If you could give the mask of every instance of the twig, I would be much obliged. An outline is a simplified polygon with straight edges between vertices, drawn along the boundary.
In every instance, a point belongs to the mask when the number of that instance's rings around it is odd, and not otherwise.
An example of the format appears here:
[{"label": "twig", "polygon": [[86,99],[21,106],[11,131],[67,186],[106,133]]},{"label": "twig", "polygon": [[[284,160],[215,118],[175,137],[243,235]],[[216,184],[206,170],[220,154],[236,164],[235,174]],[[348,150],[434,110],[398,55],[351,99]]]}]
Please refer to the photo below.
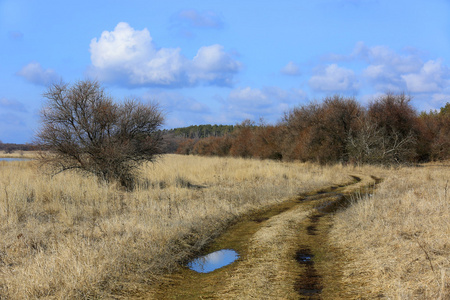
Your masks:
[{"label": "twig", "polygon": [[445,193],[444,194],[444,201],[447,201],[447,194],[448,190],[449,180],[447,180],[446,185],[444,189]]},{"label": "twig", "polygon": [[[416,239],[417,242],[419,246],[424,252],[426,256],[426,257],[429,262],[431,269],[435,275],[437,280],[438,277],[434,268],[430,257],[428,253],[425,249],[420,243],[418,239]],[[439,282],[438,283],[439,285]]]}]

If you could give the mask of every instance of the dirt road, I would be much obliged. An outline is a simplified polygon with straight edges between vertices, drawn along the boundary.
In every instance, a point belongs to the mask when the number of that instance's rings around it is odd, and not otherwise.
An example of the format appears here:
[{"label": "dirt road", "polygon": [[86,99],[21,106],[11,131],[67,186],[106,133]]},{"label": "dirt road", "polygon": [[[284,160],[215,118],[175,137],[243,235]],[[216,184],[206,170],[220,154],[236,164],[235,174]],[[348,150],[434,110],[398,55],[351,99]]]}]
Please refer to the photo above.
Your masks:
[{"label": "dirt road", "polygon": [[338,249],[333,249],[328,242],[328,234],[332,221],[332,212],[346,205],[355,193],[365,193],[379,181],[374,177],[357,174],[351,176],[352,180],[347,184],[311,192],[297,197],[254,214],[232,226],[206,249],[205,253],[223,249],[233,249],[240,253],[240,258],[230,265],[206,274],[200,273],[184,268],[179,272],[169,275],[152,296],[157,299],[322,299],[357,298],[358,295],[352,295],[351,288],[340,284],[340,267],[343,263]]}]

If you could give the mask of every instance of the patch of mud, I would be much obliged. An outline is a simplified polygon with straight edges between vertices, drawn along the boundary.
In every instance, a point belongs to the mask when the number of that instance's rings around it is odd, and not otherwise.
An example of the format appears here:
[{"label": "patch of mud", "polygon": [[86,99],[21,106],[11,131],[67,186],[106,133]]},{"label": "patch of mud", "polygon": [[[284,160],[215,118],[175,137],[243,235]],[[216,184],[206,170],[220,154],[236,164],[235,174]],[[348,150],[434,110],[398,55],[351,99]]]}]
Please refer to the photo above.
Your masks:
[{"label": "patch of mud", "polygon": [[307,234],[310,235],[316,235],[317,230],[315,225],[311,225],[307,227]]},{"label": "patch of mud", "polygon": [[261,217],[259,218],[254,218],[253,221],[257,223],[261,223],[270,219],[267,217]]},{"label": "patch of mud", "polygon": [[296,256],[295,258],[298,263],[305,266],[304,276],[303,276],[296,282],[295,286],[295,290],[302,296],[308,297],[310,299],[319,299],[323,288],[321,282],[321,276],[317,272],[314,265],[314,256],[309,248],[303,247],[296,252]]},{"label": "patch of mud", "polygon": [[308,236],[309,235],[316,235],[317,233],[317,224],[319,220],[322,216],[321,214],[315,214],[313,215],[308,217],[310,221],[311,225],[310,225],[306,227]]},{"label": "patch of mud", "polygon": [[[301,243],[295,255],[295,259],[302,268],[301,274],[298,277],[294,286],[295,291],[299,294],[301,299],[322,299],[322,292],[324,284],[329,285],[330,283],[326,281],[330,274],[335,275],[332,271],[325,271],[332,273],[323,274],[319,274],[317,270],[322,270],[325,257],[321,256],[315,259],[312,252],[319,251],[319,253],[326,243],[327,230],[329,219],[327,216],[339,210],[344,209],[350,205],[358,195],[373,193],[374,186],[379,183],[381,179],[371,176],[375,182],[347,192],[340,189],[343,186],[332,186],[327,190],[323,189],[316,193],[308,195],[305,200],[320,200],[315,206],[315,211],[308,218],[304,224],[304,230],[301,236]],[[352,176],[354,182],[359,182],[363,180],[357,176]]]}]

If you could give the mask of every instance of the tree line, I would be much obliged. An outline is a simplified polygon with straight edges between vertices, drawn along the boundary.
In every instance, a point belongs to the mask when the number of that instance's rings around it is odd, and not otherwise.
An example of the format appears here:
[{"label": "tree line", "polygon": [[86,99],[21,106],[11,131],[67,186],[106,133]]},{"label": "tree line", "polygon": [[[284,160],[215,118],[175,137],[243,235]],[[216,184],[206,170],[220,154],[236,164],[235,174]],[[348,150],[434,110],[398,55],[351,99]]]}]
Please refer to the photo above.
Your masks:
[{"label": "tree line", "polygon": [[411,104],[411,97],[404,94],[386,94],[372,101],[367,107],[362,106],[355,98],[338,96],[327,97],[321,102],[314,102],[296,107],[285,113],[281,121],[274,125],[259,125],[247,120],[235,126],[233,131],[223,136],[211,136],[199,139],[186,138],[178,143],[177,154],[188,154],[247,157],[266,159],[313,161],[324,164],[337,162],[346,163],[392,164],[421,162],[446,159],[450,158],[450,102],[438,111],[423,112],[418,114]]},{"label": "tree line", "polygon": [[0,151],[2,151],[7,154],[13,153],[16,151],[31,151],[36,150],[36,146],[32,144],[27,143],[27,144],[6,143],[3,143],[1,140],[0,143]]},{"label": "tree line", "polygon": [[194,125],[186,127],[170,129],[164,129],[163,132],[164,135],[169,136],[183,138],[189,138],[193,139],[204,138],[212,136],[217,137],[223,136],[230,133],[234,130],[234,125],[216,125],[206,124],[204,125]]}]

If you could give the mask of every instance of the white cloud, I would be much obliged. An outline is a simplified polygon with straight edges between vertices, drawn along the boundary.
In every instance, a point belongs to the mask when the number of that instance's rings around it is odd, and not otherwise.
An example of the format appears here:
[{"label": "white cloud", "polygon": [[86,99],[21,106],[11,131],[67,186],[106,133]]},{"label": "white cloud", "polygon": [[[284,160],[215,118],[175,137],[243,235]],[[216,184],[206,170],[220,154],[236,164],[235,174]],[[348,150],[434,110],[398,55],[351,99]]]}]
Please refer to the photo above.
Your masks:
[{"label": "white cloud", "polygon": [[99,39],[95,38],[91,40],[90,48],[92,65],[90,74],[104,81],[108,81],[131,86],[162,86],[169,87],[190,86],[202,83],[213,85],[230,85],[233,81],[233,77],[241,69],[241,63],[233,59],[230,54],[226,53],[221,45],[214,45],[200,48],[192,61],[181,55],[181,48],[156,48],[147,29],[135,30],[128,23],[120,22],[112,32],[104,31]]},{"label": "white cloud", "polygon": [[[343,64],[350,63],[364,67],[359,75],[361,75],[361,88],[369,92],[366,96],[362,95],[362,101],[366,102],[371,98],[370,94],[377,95],[388,92],[403,92],[412,94],[413,98],[412,104],[418,109],[423,110],[438,109],[443,106],[449,101],[450,97],[450,69],[441,58],[424,60],[427,54],[415,48],[404,48],[401,52],[397,52],[386,46],[379,46],[369,47],[362,42],[358,42],[350,55],[343,55],[331,54],[323,58],[325,60],[338,61]],[[319,86],[320,80],[309,82]]]},{"label": "white cloud", "polygon": [[442,93],[437,93],[432,95],[432,103],[436,106],[440,108],[445,106],[448,103],[450,103],[450,93],[446,94]]},{"label": "white cloud", "polygon": [[297,76],[301,74],[300,71],[300,69],[298,65],[292,61],[291,60],[288,64],[281,69],[281,73],[285,75],[293,76]]},{"label": "white cloud", "polygon": [[312,89],[316,91],[327,92],[355,92],[358,88],[358,83],[355,75],[352,70],[340,67],[336,64],[330,64],[325,69],[321,70],[311,77],[308,83]]},{"label": "white cloud", "polygon": [[228,98],[228,102],[237,109],[257,109],[266,107],[273,104],[274,99],[271,99],[266,93],[259,89],[253,89],[249,87],[240,88],[230,91]]},{"label": "white cloud", "polygon": [[388,67],[396,72],[404,73],[407,72],[413,72],[419,70],[423,63],[414,48],[402,55],[397,53],[388,47],[383,45],[377,46],[369,47],[363,42],[357,42],[351,54],[347,55],[335,54],[329,54],[323,57],[323,61],[340,62],[363,61],[370,65],[382,65]]},{"label": "white cloud", "polygon": [[386,46],[377,46],[369,47],[362,42],[358,42],[355,46],[353,52],[349,55],[339,55],[333,54],[329,55],[324,59],[345,62],[352,62],[356,61],[365,62],[366,66],[361,74],[374,89],[379,92],[402,92],[402,91],[415,93],[428,92],[437,92],[444,88],[447,83],[448,73],[448,68],[444,66],[442,60],[430,60],[426,62],[422,60],[420,51],[414,48],[406,48],[400,53],[397,52]]},{"label": "white cloud", "polygon": [[304,91],[295,89],[285,90],[278,87],[263,87],[262,89],[247,87],[242,88],[238,88],[231,91],[228,96],[223,102],[223,109],[232,120],[239,122],[245,119],[251,119],[256,120],[262,117],[271,122],[277,121],[290,106],[305,101],[307,97]]},{"label": "white cloud", "polygon": [[388,66],[392,69],[399,73],[414,72],[418,70],[423,63],[420,58],[416,55],[407,54],[405,55],[400,55],[396,53],[391,49],[385,46],[375,46],[367,49],[366,53],[367,57],[369,63],[374,64],[382,64]]},{"label": "white cloud", "polygon": [[401,92],[405,90],[406,86],[404,81],[401,77],[399,72],[392,68],[392,66],[385,64],[380,64],[376,65],[370,65],[363,71],[363,75],[373,86],[377,91],[386,92]]},{"label": "white cloud", "polygon": [[441,91],[444,87],[450,83],[448,79],[450,74],[448,68],[442,64],[442,60],[435,60],[437,61],[430,60],[423,65],[419,72],[406,74],[401,76],[406,83],[408,91],[415,93],[432,92],[436,92]]},{"label": "white cloud", "polygon": [[193,84],[200,81],[210,82],[219,85],[232,85],[233,75],[241,69],[241,63],[233,59],[230,54],[226,53],[221,45],[215,44],[216,45],[202,47],[198,50],[197,54],[189,65],[191,66],[190,70],[188,74],[189,81]]},{"label": "white cloud", "polygon": [[24,78],[28,81],[34,84],[46,86],[60,79],[58,75],[54,70],[50,69],[44,70],[40,64],[36,62],[32,62],[22,68],[17,74],[18,75]]}]

